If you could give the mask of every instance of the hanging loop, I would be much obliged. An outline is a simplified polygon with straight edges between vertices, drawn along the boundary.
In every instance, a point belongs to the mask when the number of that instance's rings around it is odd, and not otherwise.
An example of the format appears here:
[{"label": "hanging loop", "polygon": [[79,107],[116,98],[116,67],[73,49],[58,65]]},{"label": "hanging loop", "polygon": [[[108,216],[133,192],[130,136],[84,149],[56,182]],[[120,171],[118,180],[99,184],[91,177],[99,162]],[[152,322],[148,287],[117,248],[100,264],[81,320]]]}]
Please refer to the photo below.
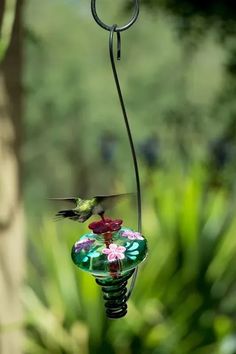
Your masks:
[{"label": "hanging loop", "polygon": [[[134,8],[132,17],[129,22],[125,25],[120,27],[117,26],[114,30],[116,32],[121,32],[126,30],[132,26],[136,21],[138,17],[139,13],[139,0],[133,0]],[[108,25],[103,22],[99,17],[97,13],[96,6],[96,0],[91,0],[91,8],[92,14],[95,20],[99,26],[108,31],[111,31],[113,26]]]}]

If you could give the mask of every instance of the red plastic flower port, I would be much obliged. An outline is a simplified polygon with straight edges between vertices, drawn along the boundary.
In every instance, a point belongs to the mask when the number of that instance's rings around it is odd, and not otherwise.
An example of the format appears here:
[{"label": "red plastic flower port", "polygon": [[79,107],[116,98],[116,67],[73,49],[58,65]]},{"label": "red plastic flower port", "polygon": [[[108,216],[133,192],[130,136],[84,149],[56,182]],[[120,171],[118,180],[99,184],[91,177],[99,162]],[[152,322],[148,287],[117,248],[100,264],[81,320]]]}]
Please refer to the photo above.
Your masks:
[{"label": "red plastic flower port", "polygon": [[119,219],[117,219],[113,220],[109,218],[99,221],[93,222],[90,225],[89,223],[89,228],[96,234],[102,234],[108,232],[116,231],[120,230],[123,220]]}]

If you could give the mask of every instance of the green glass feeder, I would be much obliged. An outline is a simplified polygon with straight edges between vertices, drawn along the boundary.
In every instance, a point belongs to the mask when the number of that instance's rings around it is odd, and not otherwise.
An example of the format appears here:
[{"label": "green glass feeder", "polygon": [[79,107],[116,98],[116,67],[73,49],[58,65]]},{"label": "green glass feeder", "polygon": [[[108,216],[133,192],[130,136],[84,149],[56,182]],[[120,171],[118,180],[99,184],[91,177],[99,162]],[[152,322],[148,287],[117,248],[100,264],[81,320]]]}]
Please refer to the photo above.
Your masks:
[{"label": "green glass feeder", "polygon": [[106,313],[109,318],[119,318],[124,316],[127,312],[127,281],[132,275],[135,269],[145,258],[147,254],[147,241],[140,233],[125,227],[121,227],[122,220],[114,220],[106,218],[100,221],[91,223],[89,227],[92,231],[82,236],[74,245],[72,249],[72,260],[79,268],[94,275],[97,283],[101,286],[104,294]]}]

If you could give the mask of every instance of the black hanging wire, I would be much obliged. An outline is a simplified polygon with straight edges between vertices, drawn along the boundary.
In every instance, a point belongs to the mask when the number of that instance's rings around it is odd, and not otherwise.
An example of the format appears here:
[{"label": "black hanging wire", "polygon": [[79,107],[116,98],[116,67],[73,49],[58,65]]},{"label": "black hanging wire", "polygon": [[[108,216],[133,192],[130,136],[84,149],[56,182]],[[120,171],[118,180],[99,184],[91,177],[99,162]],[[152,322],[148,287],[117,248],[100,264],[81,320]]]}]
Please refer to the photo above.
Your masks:
[{"label": "black hanging wire", "polygon": [[[130,127],[126,109],[121,89],[117,72],[115,64],[114,53],[114,32],[118,25],[113,25],[110,31],[109,42],[109,51],[112,70],[118,94],[121,107],[126,128],[132,155],[134,167],[136,183],[137,197],[137,203],[138,225],[138,230],[141,234],[142,230],[142,215],[141,194],[141,190],[139,172],[136,154],[134,144]],[[132,277],[130,288],[127,294],[127,299],[130,297],[134,287],[137,276],[138,271],[138,267],[137,267]],[[117,32],[118,53],[117,57],[119,60],[120,52],[119,54],[120,36],[120,32]]]},{"label": "black hanging wire", "polygon": [[[115,63],[114,52],[114,33],[118,34],[117,35],[117,59],[120,60],[121,56],[121,37],[120,32],[125,30],[132,26],[137,19],[139,14],[139,0],[133,0],[134,4],[134,10],[133,15],[131,19],[125,26],[119,27],[115,24],[111,26],[107,25],[101,21],[97,14],[96,7],[96,0],[91,0],[91,10],[94,18],[98,25],[104,29],[110,31],[109,38],[109,52],[112,70],[117,91],[126,128],[132,156],[136,183],[137,205],[138,232],[142,233],[142,213],[141,190],[138,163],[131,130],[125,105],[117,72]],[[138,272],[138,267],[136,267],[132,277],[131,283],[128,291],[126,297],[127,301],[130,297],[134,288]]]}]

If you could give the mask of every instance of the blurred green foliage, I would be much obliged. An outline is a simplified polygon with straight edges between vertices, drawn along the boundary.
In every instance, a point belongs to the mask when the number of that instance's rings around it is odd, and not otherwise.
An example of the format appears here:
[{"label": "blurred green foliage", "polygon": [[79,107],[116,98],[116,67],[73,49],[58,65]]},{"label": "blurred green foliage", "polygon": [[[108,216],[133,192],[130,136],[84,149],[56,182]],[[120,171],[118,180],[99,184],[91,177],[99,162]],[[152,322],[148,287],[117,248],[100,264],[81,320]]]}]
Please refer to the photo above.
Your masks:
[{"label": "blurred green foliage", "polygon": [[[141,269],[135,291],[129,303],[129,314],[122,320],[110,321],[105,318],[101,293],[93,278],[75,268],[70,258],[71,245],[86,231],[85,226],[74,223],[55,223],[49,219],[53,213],[49,208],[46,197],[80,194],[91,195],[134,190],[131,158],[108,58],[108,34],[97,26],[91,17],[88,1],[43,1],[28,0],[25,16],[26,32],[24,81],[26,104],[23,155],[26,208],[28,220],[28,275],[23,300],[27,311],[26,342],[26,354],[60,353],[159,354],[236,354],[235,314],[236,266],[234,175],[235,171],[235,122],[234,77],[228,69],[232,46],[231,37],[224,42],[220,41],[217,25],[208,27],[203,38],[193,31],[182,39],[178,30],[179,19],[164,12],[142,7],[139,21],[128,31],[122,34],[122,58],[118,68],[137,149],[139,153],[144,204],[143,211],[144,235],[149,239],[149,257]],[[104,0],[98,9],[105,21],[124,23],[129,16],[124,10],[126,3]],[[124,218],[126,226],[135,227],[135,205],[119,205],[113,215]],[[151,136],[156,139],[157,159],[155,169],[147,164],[151,148],[141,151]],[[105,139],[114,149],[111,162],[102,157],[102,143]]]},{"label": "blurred green foliage", "polygon": [[[30,255],[28,280],[23,299],[28,313],[27,340],[26,353],[126,353],[140,353],[195,354],[213,353],[226,354],[235,353],[236,347],[231,350],[227,349],[235,335],[235,293],[236,281],[235,277],[236,257],[234,198],[226,190],[209,188],[205,173],[200,169],[194,169],[192,174],[184,175],[183,173],[167,174],[159,171],[153,174],[153,184],[146,190],[144,209],[144,232],[149,242],[149,256],[140,270],[137,284],[133,296],[129,302],[128,315],[123,319],[114,321],[105,319],[101,291],[92,276],[77,269],[70,259],[70,251],[74,242],[86,231],[85,227],[72,222],[56,224],[46,218],[40,228],[30,228],[29,256]],[[125,224],[129,222],[128,206]]]},{"label": "blurred green foliage", "polygon": [[[31,201],[54,194],[79,193],[84,190],[86,194],[108,193],[107,185],[114,189],[113,178],[117,173],[117,167],[122,180],[130,189],[133,183],[126,171],[130,169],[131,159],[127,152],[129,148],[110,68],[108,53],[108,34],[97,26],[91,17],[90,11],[87,1],[72,2],[60,1],[54,2],[29,0],[25,18],[28,36],[26,44],[25,88],[27,93],[25,140],[23,151],[26,191]],[[235,112],[235,100],[227,98],[225,92],[231,90],[232,85],[226,72],[227,51],[217,38],[217,31],[212,27],[201,40],[192,43],[178,38],[174,19],[164,13],[150,13],[143,9],[138,22],[133,28],[122,35],[122,61],[117,64],[137,147],[154,132],[160,142],[161,157],[165,165],[172,166],[176,161],[187,162],[192,159],[205,160],[208,154],[210,142],[222,135],[229,125]],[[109,166],[101,160],[100,146],[103,133],[108,130],[113,132],[117,138],[117,146],[113,165]],[[107,1],[98,9],[103,15],[104,20],[125,23],[124,14],[121,10],[122,1],[114,5]]]}]

